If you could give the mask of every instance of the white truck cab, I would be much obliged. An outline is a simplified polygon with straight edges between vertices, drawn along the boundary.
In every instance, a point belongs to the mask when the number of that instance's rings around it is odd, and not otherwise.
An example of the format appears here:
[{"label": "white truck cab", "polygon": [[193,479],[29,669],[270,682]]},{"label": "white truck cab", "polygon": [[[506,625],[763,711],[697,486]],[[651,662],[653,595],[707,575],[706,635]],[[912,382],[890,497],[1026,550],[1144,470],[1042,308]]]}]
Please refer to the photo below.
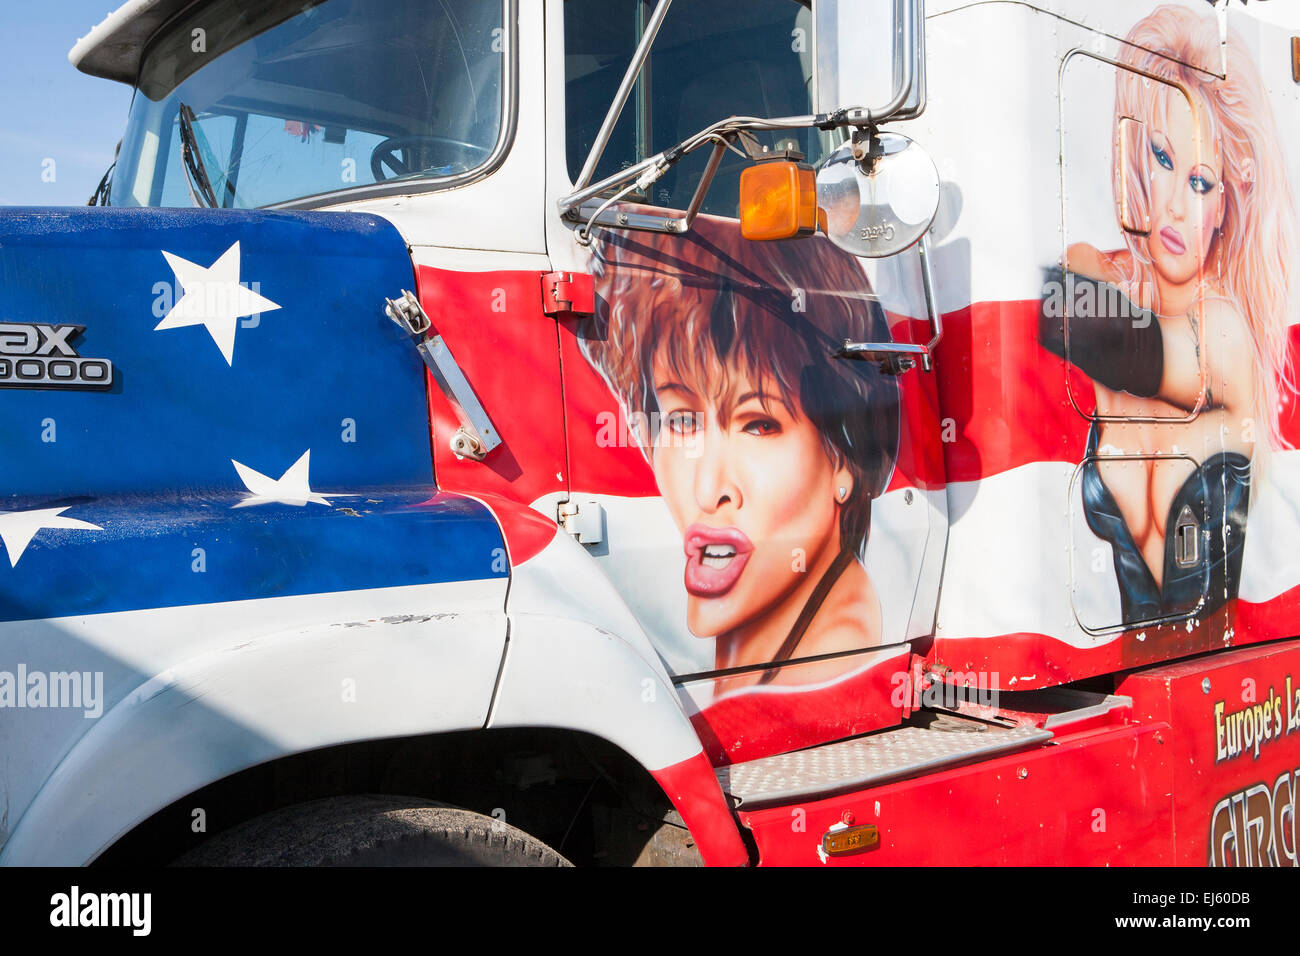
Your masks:
[{"label": "white truck cab", "polygon": [[[1292,726],[1270,730],[1265,807],[1234,734],[1254,712],[1214,689],[1240,680],[1290,687],[1300,570],[1287,557],[1300,478],[1289,406],[1296,243],[1294,112],[1300,80],[1300,41],[1223,3],[958,0],[129,0],[70,52],[77,69],[136,89],[116,161],[86,211],[21,210],[0,216],[0,320],[0,426],[14,462],[0,487],[0,638],[0,862],[806,863],[1150,861],[1295,863]],[[76,261],[78,316],[50,319],[46,305]],[[1078,823],[1106,792],[1113,826],[1079,841]]]}]

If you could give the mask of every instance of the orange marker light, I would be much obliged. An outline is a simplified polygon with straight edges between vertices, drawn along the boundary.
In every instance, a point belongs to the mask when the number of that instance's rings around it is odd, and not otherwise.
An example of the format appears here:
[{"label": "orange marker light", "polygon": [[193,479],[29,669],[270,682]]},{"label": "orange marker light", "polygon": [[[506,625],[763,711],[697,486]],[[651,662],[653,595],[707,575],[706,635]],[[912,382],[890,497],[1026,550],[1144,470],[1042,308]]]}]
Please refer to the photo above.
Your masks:
[{"label": "orange marker light", "polygon": [[752,240],[777,240],[807,236],[815,232],[817,224],[816,181],[812,167],[806,164],[784,159],[762,160],[743,171],[740,178],[740,194],[739,211],[742,237]]},{"label": "orange marker light", "polygon": [[877,826],[868,824],[828,831],[822,836],[822,850],[829,856],[842,856],[874,849],[879,845],[880,838]]},{"label": "orange marker light", "polygon": [[1300,36],[1292,37],[1292,64],[1293,80],[1300,85]]}]

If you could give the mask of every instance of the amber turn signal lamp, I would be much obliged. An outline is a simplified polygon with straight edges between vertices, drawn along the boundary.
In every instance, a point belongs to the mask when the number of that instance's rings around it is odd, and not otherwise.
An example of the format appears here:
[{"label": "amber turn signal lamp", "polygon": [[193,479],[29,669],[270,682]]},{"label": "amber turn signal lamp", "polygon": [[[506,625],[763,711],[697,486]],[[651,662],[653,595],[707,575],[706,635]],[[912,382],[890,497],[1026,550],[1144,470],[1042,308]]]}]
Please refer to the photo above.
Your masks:
[{"label": "amber turn signal lamp", "polygon": [[814,170],[807,164],[783,158],[774,158],[761,161],[741,172],[739,212],[742,237],[751,240],[778,240],[807,236],[815,232],[817,223],[816,182]]},{"label": "amber turn signal lamp", "polygon": [[828,856],[843,856],[874,849],[879,845],[880,838],[877,826],[866,824],[829,830],[822,837],[822,851]]},{"label": "amber turn signal lamp", "polygon": [[1293,80],[1300,85],[1300,36],[1296,36],[1292,38],[1292,66]]}]

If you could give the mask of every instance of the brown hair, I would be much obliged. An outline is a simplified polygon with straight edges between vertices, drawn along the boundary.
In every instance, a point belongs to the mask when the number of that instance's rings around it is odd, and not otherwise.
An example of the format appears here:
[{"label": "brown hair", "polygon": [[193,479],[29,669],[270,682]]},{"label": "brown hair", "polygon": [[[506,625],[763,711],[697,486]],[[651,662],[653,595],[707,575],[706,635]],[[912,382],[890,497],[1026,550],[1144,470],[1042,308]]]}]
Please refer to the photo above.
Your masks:
[{"label": "brown hair", "polygon": [[[872,363],[833,358],[833,352],[847,341],[890,342],[889,326],[859,262],[820,236],[779,242],[753,242],[743,239],[735,222],[700,216],[686,236],[606,231],[595,251],[596,311],[582,331],[584,352],[623,404],[629,422],[659,421],[652,366],[659,353],[685,381],[707,381],[710,365],[745,374],[760,391],[810,420],[820,433],[826,454],[834,465],[846,464],[854,478],[853,489],[840,514],[843,547],[862,553],[869,532],[871,500],[883,492],[892,472],[899,442],[900,416],[898,382]],[[636,435],[646,457],[655,435]]]}]

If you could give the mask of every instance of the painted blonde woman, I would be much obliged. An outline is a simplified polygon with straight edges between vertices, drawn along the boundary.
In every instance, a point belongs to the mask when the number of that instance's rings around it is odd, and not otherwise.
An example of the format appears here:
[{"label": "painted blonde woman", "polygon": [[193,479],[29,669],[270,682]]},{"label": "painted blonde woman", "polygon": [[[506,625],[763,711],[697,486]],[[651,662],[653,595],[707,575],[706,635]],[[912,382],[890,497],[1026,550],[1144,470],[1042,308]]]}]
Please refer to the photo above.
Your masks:
[{"label": "painted blonde woman", "polygon": [[[1082,243],[1069,247],[1064,269],[1051,280],[1064,286],[1070,314],[1067,351],[1064,323],[1044,309],[1040,330],[1043,343],[1093,379],[1097,407],[1085,454],[1179,455],[1161,460],[1087,463],[1082,478],[1083,502],[1091,530],[1112,545],[1125,625],[1153,621],[1193,609],[1204,591],[1211,610],[1237,593],[1251,483],[1259,479],[1270,448],[1284,445],[1278,430],[1279,391],[1291,387],[1286,338],[1295,276],[1296,222],[1276,122],[1260,75],[1239,35],[1230,35],[1226,80],[1182,64],[1218,62],[1221,41],[1215,16],[1163,5],[1129,32],[1116,85],[1113,189],[1122,220],[1144,232],[1124,231],[1125,247],[1107,252]],[[1173,531],[1185,508],[1203,524],[1205,553],[1187,568],[1176,559]]]}]

